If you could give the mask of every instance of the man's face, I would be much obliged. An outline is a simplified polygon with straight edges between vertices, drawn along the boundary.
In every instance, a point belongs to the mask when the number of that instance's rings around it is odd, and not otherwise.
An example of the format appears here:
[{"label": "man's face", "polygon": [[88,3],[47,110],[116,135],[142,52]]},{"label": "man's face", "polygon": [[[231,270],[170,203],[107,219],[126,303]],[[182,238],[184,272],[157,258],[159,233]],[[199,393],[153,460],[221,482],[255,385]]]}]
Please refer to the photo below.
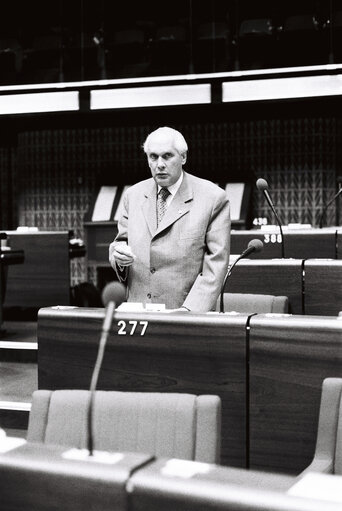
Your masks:
[{"label": "man's face", "polygon": [[186,155],[182,155],[175,149],[172,137],[158,135],[156,134],[149,143],[147,154],[148,163],[151,170],[152,176],[156,182],[158,184],[162,187],[168,187],[174,184],[179,178],[182,171],[182,167],[186,161]]}]

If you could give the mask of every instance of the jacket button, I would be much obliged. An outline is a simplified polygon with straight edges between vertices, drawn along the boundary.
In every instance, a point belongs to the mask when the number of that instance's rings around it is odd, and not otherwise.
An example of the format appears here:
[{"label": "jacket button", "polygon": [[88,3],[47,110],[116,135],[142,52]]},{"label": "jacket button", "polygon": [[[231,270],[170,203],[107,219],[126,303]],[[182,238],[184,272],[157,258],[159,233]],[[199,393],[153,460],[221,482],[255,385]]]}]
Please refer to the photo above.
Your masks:
[{"label": "jacket button", "polygon": [[151,268],[150,270],[151,274],[154,274],[156,270],[155,268]]},{"label": "jacket button", "polygon": [[148,299],[151,299],[151,295],[152,297],[151,293],[148,293],[147,296]]}]

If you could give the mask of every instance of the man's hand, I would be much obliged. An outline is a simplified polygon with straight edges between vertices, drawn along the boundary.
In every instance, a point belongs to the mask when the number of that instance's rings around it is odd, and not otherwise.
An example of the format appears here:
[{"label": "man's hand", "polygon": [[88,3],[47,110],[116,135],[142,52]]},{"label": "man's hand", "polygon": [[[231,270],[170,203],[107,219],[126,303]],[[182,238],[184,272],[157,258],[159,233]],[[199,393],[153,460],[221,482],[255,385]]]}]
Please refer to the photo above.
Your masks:
[{"label": "man's hand", "polygon": [[127,244],[123,243],[122,244],[117,243],[111,255],[110,260],[110,261],[112,265],[113,266],[115,262],[119,265],[124,267],[132,265],[136,257],[133,253],[131,249]]}]

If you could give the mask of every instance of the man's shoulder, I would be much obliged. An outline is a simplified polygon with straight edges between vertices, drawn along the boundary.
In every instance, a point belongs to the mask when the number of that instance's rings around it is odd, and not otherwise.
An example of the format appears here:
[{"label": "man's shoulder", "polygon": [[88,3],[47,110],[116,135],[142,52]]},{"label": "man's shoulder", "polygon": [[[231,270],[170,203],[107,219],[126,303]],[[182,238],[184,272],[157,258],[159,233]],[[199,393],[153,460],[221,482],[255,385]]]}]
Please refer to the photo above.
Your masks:
[{"label": "man's shoulder", "polygon": [[144,180],[143,180],[136,183],[132,185],[130,185],[126,192],[128,196],[133,195],[137,194],[135,193],[140,193],[145,192],[149,190],[153,187],[154,183],[154,182],[153,178],[149,178]]},{"label": "man's shoulder", "polygon": [[192,175],[193,174],[186,173],[187,178],[189,183],[193,188],[194,192],[198,191],[202,192],[206,194],[206,196],[211,195],[215,197],[222,197],[222,198],[226,196],[225,191],[216,184],[209,180]]}]

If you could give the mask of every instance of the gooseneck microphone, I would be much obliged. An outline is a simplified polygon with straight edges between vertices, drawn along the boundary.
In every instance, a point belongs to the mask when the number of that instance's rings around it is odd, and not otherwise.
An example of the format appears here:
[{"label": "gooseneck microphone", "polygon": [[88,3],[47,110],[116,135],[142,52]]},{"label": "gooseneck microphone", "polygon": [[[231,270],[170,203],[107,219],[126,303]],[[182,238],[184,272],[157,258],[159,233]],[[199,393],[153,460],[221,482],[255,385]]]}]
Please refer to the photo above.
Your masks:
[{"label": "gooseneck microphone", "polygon": [[285,256],[284,238],[283,234],[282,225],[272,200],[268,191],[269,187],[267,182],[264,178],[260,178],[256,181],[256,185],[259,191],[262,191],[271,209],[274,214],[280,230],[281,240],[281,257],[284,258]]},{"label": "gooseneck microphone", "polygon": [[238,261],[254,252],[260,252],[263,248],[263,244],[261,240],[257,239],[254,239],[249,242],[247,247],[243,253],[238,257],[230,267],[227,272],[225,276],[221,290],[220,297],[220,313],[224,313],[224,294],[226,283]]},{"label": "gooseneck microphone", "polygon": [[342,187],[341,187],[331,200],[325,205],[323,207],[321,213],[319,217],[319,228],[322,228],[323,224],[323,218],[325,213],[327,209],[342,193]]},{"label": "gooseneck microphone", "polygon": [[115,309],[117,307],[126,299],[126,290],[124,285],[118,282],[110,282],[104,289],[102,295],[102,299],[105,306],[105,316],[103,321],[100,340],[95,364],[92,375],[90,387],[90,392],[88,406],[87,425],[88,429],[87,444],[89,456],[93,456],[93,446],[94,442],[93,435],[93,414],[95,393],[103,359],[105,349],[108,338],[110,332]]}]

